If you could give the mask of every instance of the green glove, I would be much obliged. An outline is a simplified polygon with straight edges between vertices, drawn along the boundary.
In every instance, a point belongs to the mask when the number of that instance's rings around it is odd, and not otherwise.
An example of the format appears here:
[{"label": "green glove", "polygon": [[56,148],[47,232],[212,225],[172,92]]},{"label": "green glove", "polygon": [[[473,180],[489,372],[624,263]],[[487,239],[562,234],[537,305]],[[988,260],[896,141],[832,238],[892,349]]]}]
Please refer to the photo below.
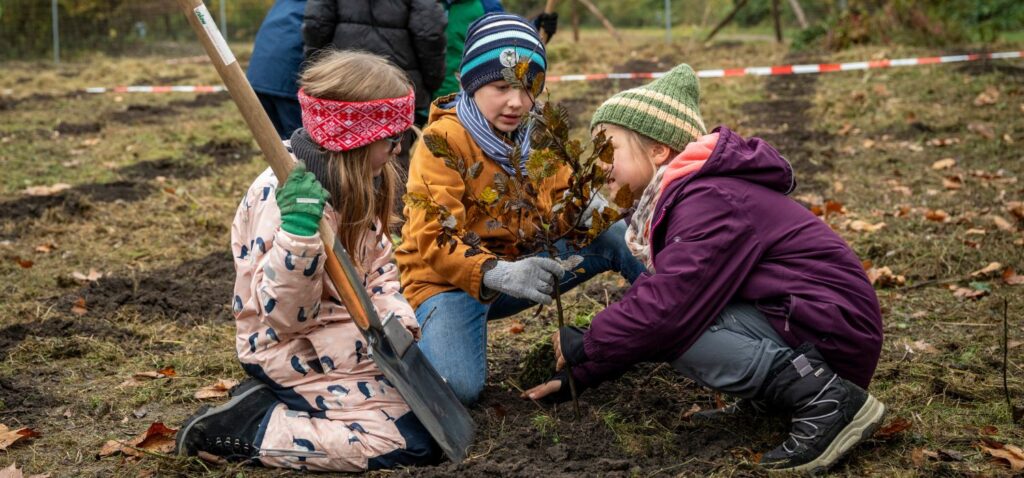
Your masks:
[{"label": "green glove", "polygon": [[312,236],[317,232],[319,220],[322,216],[324,207],[329,195],[312,173],[308,172],[304,164],[299,162],[289,175],[284,185],[278,188],[276,192],[276,198],[280,211],[282,224],[281,228],[290,234],[307,237]]}]

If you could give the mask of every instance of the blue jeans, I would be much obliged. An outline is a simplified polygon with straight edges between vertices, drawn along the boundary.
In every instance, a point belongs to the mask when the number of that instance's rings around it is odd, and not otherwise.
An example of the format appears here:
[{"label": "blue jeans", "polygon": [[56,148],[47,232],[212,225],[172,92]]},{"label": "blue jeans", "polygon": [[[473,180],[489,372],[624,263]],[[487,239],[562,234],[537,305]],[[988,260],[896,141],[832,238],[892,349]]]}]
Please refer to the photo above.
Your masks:
[{"label": "blue jeans", "polygon": [[[490,304],[482,303],[460,289],[434,295],[422,303],[416,310],[416,318],[421,325],[430,317],[423,328],[419,347],[464,404],[474,404],[483,389],[487,374],[486,346],[487,336],[487,321],[510,316],[537,304],[530,301],[501,294]],[[644,266],[632,256],[624,240],[626,225],[620,220],[579,252],[568,251],[564,243],[556,243],[559,257],[565,258],[575,254],[584,258],[579,267],[584,272],[568,271],[560,280],[560,291],[565,292],[605,271],[617,271],[631,283],[645,270]]]}]

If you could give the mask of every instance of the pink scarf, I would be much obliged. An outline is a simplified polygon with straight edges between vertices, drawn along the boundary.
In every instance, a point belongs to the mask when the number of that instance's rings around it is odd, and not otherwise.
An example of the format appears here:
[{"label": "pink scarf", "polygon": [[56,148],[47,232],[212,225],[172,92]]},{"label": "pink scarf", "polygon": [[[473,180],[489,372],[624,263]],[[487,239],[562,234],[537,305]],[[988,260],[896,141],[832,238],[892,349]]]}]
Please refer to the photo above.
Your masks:
[{"label": "pink scarf", "polygon": [[687,145],[681,153],[659,168],[641,196],[626,232],[625,239],[633,255],[646,266],[649,272],[655,274],[655,270],[650,245],[650,237],[654,211],[662,194],[670,184],[696,172],[702,168],[713,151],[719,137],[719,133],[712,133],[701,137]]}]

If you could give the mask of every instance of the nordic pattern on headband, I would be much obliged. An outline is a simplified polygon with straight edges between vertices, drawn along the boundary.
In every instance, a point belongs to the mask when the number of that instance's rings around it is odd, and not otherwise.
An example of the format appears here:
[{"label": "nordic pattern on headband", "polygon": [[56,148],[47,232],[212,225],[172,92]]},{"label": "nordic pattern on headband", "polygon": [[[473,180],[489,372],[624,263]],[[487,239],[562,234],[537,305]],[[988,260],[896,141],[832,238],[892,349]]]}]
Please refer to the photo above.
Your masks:
[{"label": "nordic pattern on headband", "polygon": [[412,89],[407,96],[363,102],[350,102],[324,99],[309,96],[301,88],[297,94],[301,107],[302,125],[316,143],[330,151],[346,151],[355,149],[407,130],[413,123],[415,95]]}]

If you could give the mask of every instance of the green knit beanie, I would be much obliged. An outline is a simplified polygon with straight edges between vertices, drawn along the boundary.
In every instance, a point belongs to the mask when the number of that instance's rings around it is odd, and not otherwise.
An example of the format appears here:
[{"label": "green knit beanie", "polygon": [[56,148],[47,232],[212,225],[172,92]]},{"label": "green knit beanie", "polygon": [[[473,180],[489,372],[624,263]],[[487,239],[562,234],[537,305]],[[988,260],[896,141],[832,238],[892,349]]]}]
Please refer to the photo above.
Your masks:
[{"label": "green knit beanie", "polygon": [[646,85],[618,93],[607,100],[596,111],[591,122],[591,129],[602,123],[614,124],[636,132],[668,146],[676,151],[682,151],[688,143],[705,134],[706,130],[699,111],[699,81],[694,71],[688,64],[680,64],[660,78]]}]

